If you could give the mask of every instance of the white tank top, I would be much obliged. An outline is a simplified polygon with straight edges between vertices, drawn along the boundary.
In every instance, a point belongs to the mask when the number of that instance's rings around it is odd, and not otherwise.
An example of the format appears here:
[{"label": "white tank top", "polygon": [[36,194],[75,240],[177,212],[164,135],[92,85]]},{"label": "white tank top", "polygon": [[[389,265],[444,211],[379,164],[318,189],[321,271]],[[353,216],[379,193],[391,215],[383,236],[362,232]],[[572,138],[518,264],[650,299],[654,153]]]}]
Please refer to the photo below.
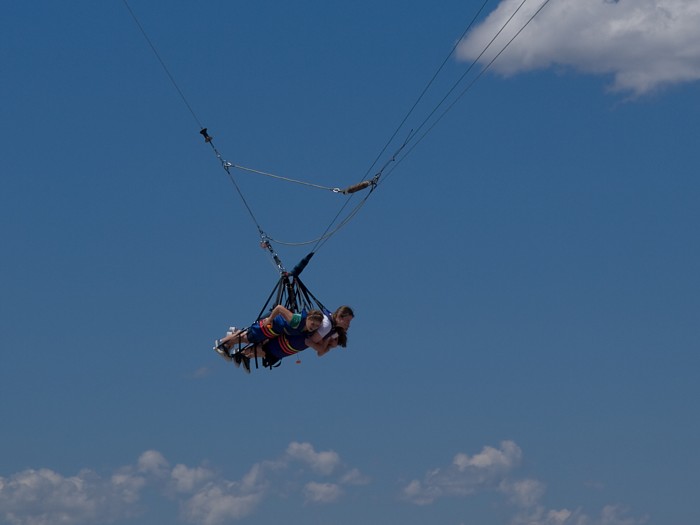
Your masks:
[{"label": "white tank top", "polygon": [[330,318],[324,314],[324,317],[321,326],[317,329],[317,333],[322,337],[325,337],[330,331],[332,327],[332,323]]}]

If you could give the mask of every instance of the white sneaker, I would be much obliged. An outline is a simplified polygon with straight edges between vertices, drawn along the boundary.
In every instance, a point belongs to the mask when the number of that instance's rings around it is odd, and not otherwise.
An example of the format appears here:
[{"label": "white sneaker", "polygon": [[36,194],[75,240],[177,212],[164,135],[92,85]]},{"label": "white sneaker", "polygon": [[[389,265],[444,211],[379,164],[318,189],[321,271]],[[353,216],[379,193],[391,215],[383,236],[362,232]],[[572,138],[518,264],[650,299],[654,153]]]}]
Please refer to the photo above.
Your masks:
[{"label": "white sneaker", "polygon": [[231,335],[237,331],[237,328],[234,326],[230,326],[227,331],[227,335]]},{"label": "white sneaker", "polygon": [[215,341],[213,349],[223,358],[228,361],[232,360],[231,356],[221,340],[215,340]]}]

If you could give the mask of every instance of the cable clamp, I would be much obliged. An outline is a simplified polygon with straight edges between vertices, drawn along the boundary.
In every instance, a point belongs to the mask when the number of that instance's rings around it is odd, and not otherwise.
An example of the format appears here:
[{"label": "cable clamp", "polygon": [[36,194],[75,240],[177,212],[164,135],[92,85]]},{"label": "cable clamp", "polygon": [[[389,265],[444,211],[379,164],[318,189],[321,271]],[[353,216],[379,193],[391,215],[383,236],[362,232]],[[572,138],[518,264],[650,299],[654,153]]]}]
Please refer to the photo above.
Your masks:
[{"label": "cable clamp", "polygon": [[203,136],[206,143],[210,143],[212,141],[212,137],[208,135],[208,131],[207,128],[202,128],[199,133]]}]

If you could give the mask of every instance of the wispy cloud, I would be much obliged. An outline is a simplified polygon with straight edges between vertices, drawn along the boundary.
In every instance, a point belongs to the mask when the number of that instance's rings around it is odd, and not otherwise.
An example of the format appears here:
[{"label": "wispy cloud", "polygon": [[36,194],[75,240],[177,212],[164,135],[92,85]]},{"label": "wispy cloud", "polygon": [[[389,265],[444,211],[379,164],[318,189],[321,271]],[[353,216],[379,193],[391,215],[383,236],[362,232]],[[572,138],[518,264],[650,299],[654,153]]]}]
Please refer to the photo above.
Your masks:
[{"label": "wispy cloud", "polygon": [[[309,443],[291,442],[279,456],[255,463],[237,480],[229,480],[219,471],[206,465],[192,466],[171,463],[157,450],[143,452],[134,464],[122,467],[106,477],[89,470],[83,470],[73,476],[66,477],[50,469],[26,470],[0,479],[0,522],[12,525],[93,525],[127,519],[147,512],[146,494],[160,493],[164,499],[176,505],[184,522],[199,525],[222,525],[235,522],[254,514],[264,502],[276,497],[300,499],[307,505],[327,505],[339,502],[372,480],[356,468],[349,467],[335,450],[317,450]],[[514,441],[503,441],[498,447],[486,446],[474,454],[457,453],[447,465],[432,469],[419,479],[415,479],[403,487],[400,497],[409,504],[434,505],[444,498],[466,498],[488,493],[502,497],[503,508],[512,510],[511,525],[642,525],[647,520],[631,516],[627,510],[617,505],[608,505],[597,513],[586,513],[582,509],[550,508],[543,503],[546,487],[542,481],[517,475],[524,455]]]},{"label": "wispy cloud", "polygon": [[[506,75],[554,66],[569,67],[584,73],[613,75],[612,90],[641,95],[662,87],[700,79],[700,3],[686,0],[555,0],[548,3],[496,61],[491,68]],[[507,25],[507,21],[523,0],[502,0],[496,9],[462,41],[458,48],[458,57],[463,60],[475,60],[493,37],[505,26],[502,32],[479,60],[487,64],[527,22],[542,4],[544,0],[527,0]]]},{"label": "wispy cloud", "polygon": [[343,493],[342,489],[338,484],[332,483],[326,483],[310,482],[305,485],[304,490],[305,502],[310,503],[328,503],[333,502],[339,499]]},{"label": "wispy cloud", "polygon": [[427,473],[422,480],[413,480],[403,490],[403,495],[407,500],[420,505],[426,505],[434,502],[440,498],[448,496],[466,496],[487,488],[496,488],[521,461],[522,451],[513,441],[504,441],[498,449],[490,446],[484,447],[482,451],[472,456],[462,453],[457,454],[449,466],[432,470]]},{"label": "wispy cloud", "polygon": [[293,442],[287,447],[286,456],[289,460],[302,462],[309,466],[313,470],[321,474],[328,475],[332,473],[341,463],[339,455],[332,451],[316,452],[312,446],[308,443],[301,443]]},{"label": "wispy cloud", "polygon": [[[89,470],[84,470],[69,478],[48,469],[22,471],[7,478],[0,477],[0,519],[12,525],[76,525],[105,523],[137,514],[141,511],[139,506],[144,488],[151,487],[160,490],[164,496],[179,503],[183,520],[191,523],[205,525],[218,525],[241,519],[253,513],[265,498],[281,491],[297,490],[307,504],[322,504],[338,501],[346,491],[341,487],[367,483],[369,479],[354,468],[345,467],[339,455],[332,451],[317,451],[308,443],[291,442],[281,457],[254,464],[240,480],[228,480],[215,470],[205,466],[171,465],[159,451],[150,450],[143,453],[135,464],[121,468],[106,479]],[[294,467],[294,477],[289,473]]]},{"label": "wispy cloud", "polygon": [[90,470],[84,470],[72,477],[65,477],[49,469],[30,469],[15,474],[7,478],[0,477],[0,517],[12,525],[52,525],[58,523],[69,525],[104,522],[129,516],[134,510],[146,481],[144,477],[133,473],[130,469],[120,470],[105,480]]},{"label": "wispy cloud", "polygon": [[580,509],[551,509],[541,503],[546,491],[545,483],[535,479],[517,477],[517,471],[522,459],[522,450],[513,441],[503,441],[498,448],[487,446],[480,452],[471,456],[464,453],[457,454],[449,465],[429,470],[421,480],[416,479],[407,484],[402,491],[402,498],[416,505],[428,505],[436,503],[441,498],[457,498],[474,497],[481,493],[489,492],[502,495],[506,505],[513,509],[512,525],[643,525],[647,521],[646,517],[631,517],[625,508],[615,505],[606,505],[598,515],[588,515]]},{"label": "wispy cloud", "polygon": [[598,515],[589,516],[580,509],[570,510],[566,509],[556,510],[546,508],[539,505],[531,509],[520,511],[511,522],[512,525],[642,525],[648,522],[648,517],[632,517],[626,508],[618,505],[605,505]]}]

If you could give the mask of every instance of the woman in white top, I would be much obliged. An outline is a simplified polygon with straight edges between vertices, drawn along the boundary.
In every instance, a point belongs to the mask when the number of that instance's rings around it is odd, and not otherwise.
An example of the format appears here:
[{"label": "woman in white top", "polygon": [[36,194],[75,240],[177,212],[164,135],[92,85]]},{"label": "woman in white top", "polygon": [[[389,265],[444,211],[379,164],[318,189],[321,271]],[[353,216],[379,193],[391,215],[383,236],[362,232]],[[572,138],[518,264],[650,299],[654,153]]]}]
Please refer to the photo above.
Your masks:
[{"label": "woman in white top", "polygon": [[324,314],[324,318],[321,325],[310,339],[314,343],[313,347],[317,352],[319,356],[323,355],[336,346],[346,347],[347,339],[346,333],[349,329],[351,322],[354,317],[354,313],[351,307],[347,306],[341,306],[329,316]]}]

